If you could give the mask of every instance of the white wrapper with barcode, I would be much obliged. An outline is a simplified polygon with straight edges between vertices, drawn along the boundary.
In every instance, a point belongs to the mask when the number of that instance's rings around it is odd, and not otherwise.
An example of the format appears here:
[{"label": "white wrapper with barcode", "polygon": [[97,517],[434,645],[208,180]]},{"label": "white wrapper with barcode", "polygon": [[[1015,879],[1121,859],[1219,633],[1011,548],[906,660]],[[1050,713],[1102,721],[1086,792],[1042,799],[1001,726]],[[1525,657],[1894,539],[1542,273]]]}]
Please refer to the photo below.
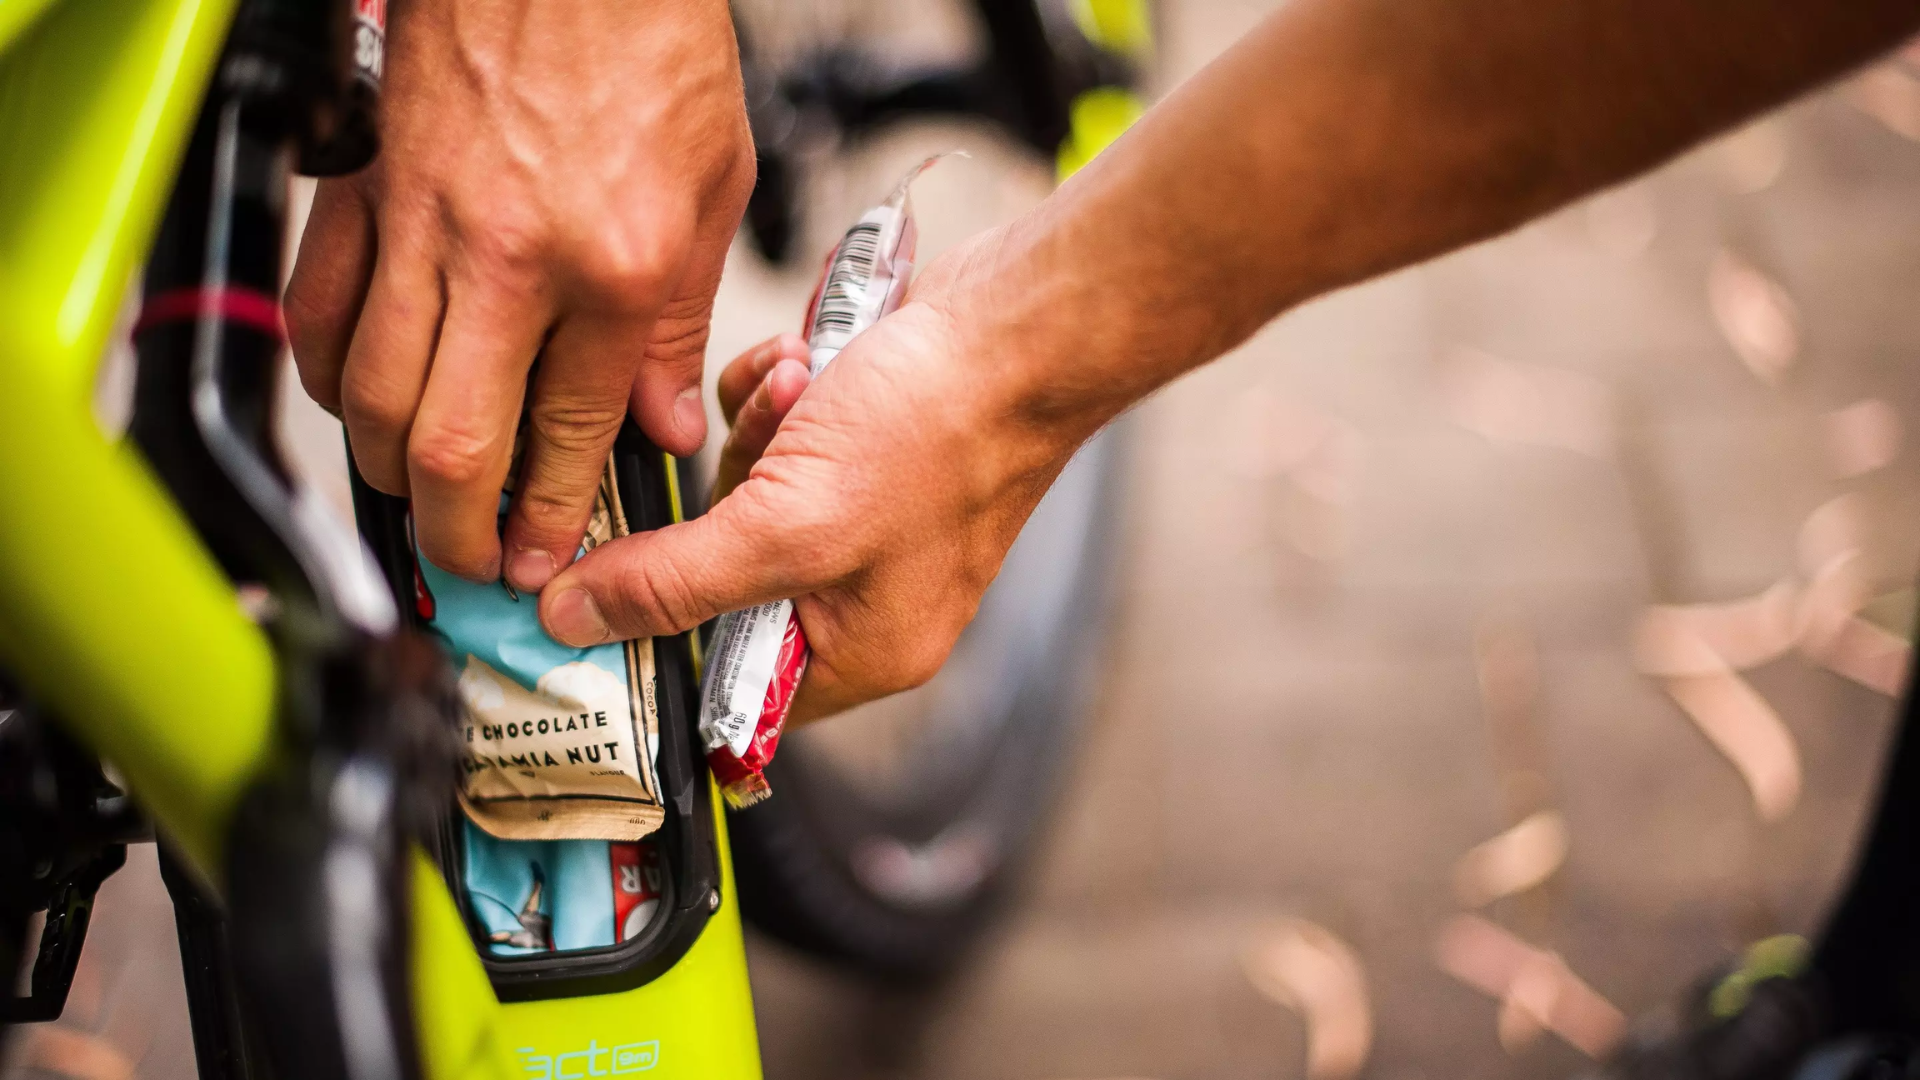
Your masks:
[{"label": "white wrapper with barcode", "polygon": [[[854,337],[899,305],[910,280],[917,237],[908,199],[911,182],[939,157],[922,162],[901,179],[886,200],[866,211],[844,236],[833,255],[809,313],[807,333],[811,374],[817,378]],[[721,615],[711,644],[701,702],[700,735],[707,751],[725,746],[737,757],[744,756],[755,734],[789,619],[794,618],[792,601],[783,600]]]},{"label": "white wrapper with barcode", "polygon": [[711,748],[719,739],[737,756],[744,756],[751,740],[768,685],[772,680],[787,621],[791,616],[792,601],[780,600],[729,613],[719,620],[711,647],[711,659],[702,700],[701,729]]},{"label": "white wrapper with barcode", "polygon": [[934,159],[930,159],[905,177],[886,201],[868,210],[846,234],[835,253],[814,309],[808,332],[811,372],[816,378],[839,353],[860,332],[898,305],[910,278],[915,242],[913,219],[906,206],[910,181]]}]

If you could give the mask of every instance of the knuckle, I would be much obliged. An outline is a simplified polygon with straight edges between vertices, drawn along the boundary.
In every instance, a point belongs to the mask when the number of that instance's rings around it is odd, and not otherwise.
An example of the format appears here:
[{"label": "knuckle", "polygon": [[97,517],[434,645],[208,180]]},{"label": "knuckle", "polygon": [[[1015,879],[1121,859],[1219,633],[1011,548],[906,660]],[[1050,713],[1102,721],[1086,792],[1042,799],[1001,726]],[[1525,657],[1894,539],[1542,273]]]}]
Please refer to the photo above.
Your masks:
[{"label": "knuckle", "polygon": [[790,565],[794,556],[807,550],[804,542],[795,539],[788,526],[790,515],[782,494],[765,486],[757,486],[751,489],[740,489],[737,498],[730,496],[727,512],[730,526],[738,535],[757,538],[762,560],[781,565]]},{"label": "knuckle", "polygon": [[284,294],[282,308],[290,347],[297,358],[311,357],[325,348],[331,336],[327,331],[330,320],[320,302],[312,293],[314,287],[305,283],[305,279],[296,272]]},{"label": "knuckle", "polygon": [[655,325],[653,336],[647,348],[648,359],[657,362],[688,364],[697,376],[699,363],[703,361],[711,330],[710,310],[703,303],[697,310],[681,311],[665,310]]},{"label": "knuckle", "polygon": [[390,436],[406,429],[413,419],[410,403],[404,395],[397,393],[388,381],[351,364],[343,374],[339,391],[341,408],[354,426],[370,429],[380,434]]},{"label": "knuckle", "polygon": [[624,621],[631,627],[677,632],[699,624],[701,617],[693,589],[683,573],[670,563],[656,559],[628,560],[616,578],[617,606],[623,609]]},{"label": "knuckle", "polygon": [[828,580],[839,581],[851,575],[864,561],[844,528],[837,532],[814,516],[803,512],[800,517],[790,514],[768,515],[766,538],[762,542],[772,559],[784,565],[809,565]]},{"label": "knuckle", "polygon": [[313,400],[329,409],[338,409],[342,404],[337,339],[326,315],[318,309],[306,290],[290,287],[283,303],[283,316],[287,331],[288,343],[302,387]]},{"label": "knuckle", "polygon": [[545,231],[538,222],[524,211],[487,204],[458,215],[467,224],[460,229],[463,247],[481,275],[515,279],[534,273],[543,262],[548,246]]},{"label": "knuckle", "polygon": [[626,415],[626,401],[596,402],[537,400],[530,408],[530,422],[536,437],[554,450],[572,456],[596,455],[603,452],[618,430]]},{"label": "knuckle", "polygon": [[331,410],[340,409],[341,403],[337,378],[331,378],[314,363],[310,361],[306,363],[296,362],[296,369],[302,387],[311,399],[324,408]]},{"label": "knuckle", "polygon": [[692,245],[691,229],[672,212],[653,215],[623,214],[614,220],[596,222],[592,232],[581,235],[575,245],[573,264],[583,288],[601,297],[616,309],[631,307],[655,308]]},{"label": "knuckle", "polygon": [[390,468],[384,462],[355,448],[354,453],[354,462],[367,484],[386,495],[405,498],[411,492],[403,471]]},{"label": "knuckle", "polygon": [[515,514],[524,524],[517,543],[541,547],[551,547],[579,534],[588,523],[591,507],[583,505],[583,499],[568,500],[560,491],[528,485],[520,494],[515,506]]},{"label": "knuckle", "polygon": [[722,185],[725,196],[725,204],[729,209],[744,205],[750,197],[757,181],[758,157],[749,131],[736,141],[736,149]]},{"label": "knuckle", "polygon": [[493,465],[494,447],[492,439],[480,433],[455,427],[441,426],[415,433],[409,441],[408,460],[411,471],[448,486],[463,487],[479,483],[487,479]]}]

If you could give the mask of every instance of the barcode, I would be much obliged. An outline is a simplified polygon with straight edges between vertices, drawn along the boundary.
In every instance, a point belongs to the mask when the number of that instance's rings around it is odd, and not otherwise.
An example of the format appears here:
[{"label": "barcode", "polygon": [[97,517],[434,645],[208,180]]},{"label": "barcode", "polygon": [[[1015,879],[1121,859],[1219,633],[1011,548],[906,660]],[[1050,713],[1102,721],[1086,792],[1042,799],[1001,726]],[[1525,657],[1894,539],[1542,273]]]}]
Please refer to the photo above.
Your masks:
[{"label": "barcode", "polygon": [[850,229],[836,254],[815,318],[814,335],[828,330],[851,334],[856,331],[863,301],[876,264],[881,227],[877,222],[862,222]]}]

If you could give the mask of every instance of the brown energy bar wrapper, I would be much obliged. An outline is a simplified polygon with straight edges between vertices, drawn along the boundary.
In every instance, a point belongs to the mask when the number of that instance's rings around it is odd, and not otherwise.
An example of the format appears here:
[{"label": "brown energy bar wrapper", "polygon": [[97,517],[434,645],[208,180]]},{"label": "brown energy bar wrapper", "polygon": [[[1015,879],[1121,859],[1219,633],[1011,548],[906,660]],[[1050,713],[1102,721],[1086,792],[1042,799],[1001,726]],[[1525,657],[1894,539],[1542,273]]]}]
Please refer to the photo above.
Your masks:
[{"label": "brown energy bar wrapper", "polygon": [[[466,712],[462,736],[465,761],[460,803],[473,823],[492,836],[514,840],[637,840],[657,830],[664,814],[655,767],[659,727],[653,647],[651,638],[574,650],[549,638],[538,623],[536,595],[518,595],[502,581],[480,586],[446,574],[416,556],[416,602],[431,628],[446,641],[459,669],[458,686]],[[611,459],[604,475],[581,552],[629,533]]]}]

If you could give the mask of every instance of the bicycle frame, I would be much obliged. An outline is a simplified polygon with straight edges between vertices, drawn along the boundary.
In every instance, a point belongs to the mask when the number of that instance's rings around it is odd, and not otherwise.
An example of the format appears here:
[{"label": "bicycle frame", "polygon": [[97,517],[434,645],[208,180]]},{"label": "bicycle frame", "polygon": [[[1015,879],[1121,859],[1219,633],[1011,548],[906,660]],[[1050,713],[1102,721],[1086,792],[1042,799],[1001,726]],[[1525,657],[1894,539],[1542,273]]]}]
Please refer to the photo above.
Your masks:
[{"label": "bicycle frame", "polygon": [[[137,798],[202,879],[217,888],[223,841],[237,798],[274,750],[274,656],[264,635],[242,612],[233,588],[135,452],[106,439],[91,413],[94,379],[131,274],[148,247],[236,8],[233,0],[4,0],[0,5],[0,424],[0,659],[85,742],[119,767]],[[416,851],[411,886],[413,1003],[423,1063],[433,1080],[488,1076],[556,1079],[640,1072],[718,1080],[760,1074],[737,904],[717,805],[722,880],[720,908],[681,962],[647,985],[617,994],[499,1004],[438,868]]]}]

